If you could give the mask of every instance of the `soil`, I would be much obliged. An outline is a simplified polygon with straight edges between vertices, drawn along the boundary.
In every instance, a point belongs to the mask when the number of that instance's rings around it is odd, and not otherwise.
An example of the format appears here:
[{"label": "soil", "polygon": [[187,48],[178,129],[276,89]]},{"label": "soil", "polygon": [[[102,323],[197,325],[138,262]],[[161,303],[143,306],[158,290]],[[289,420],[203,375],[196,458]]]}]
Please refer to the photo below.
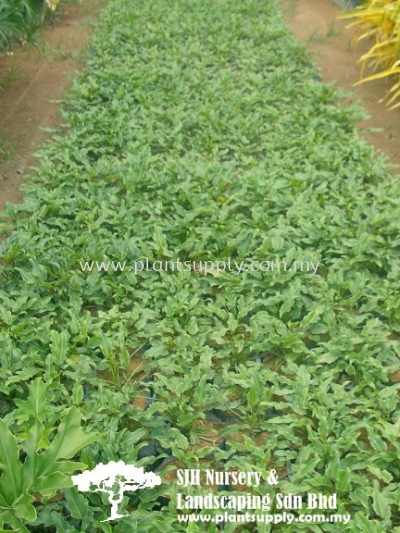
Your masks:
[{"label": "soil", "polygon": [[[7,202],[18,203],[22,196],[19,188],[35,161],[33,154],[49,135],[43,128],[54,128],[62,122],[57,102],[70,84],[74,73],[83,66],[83,53],[91,32],[91,25],[107,0],[85,0],[81,3],[71,4],[71,0],[57,12],[55,20],[44,28],[38,49],[20,46],[15,49],[12,56],[0,57],[0,148],[10,156],[1,158],[0,165],[0,211],[5,208]],[[392,163],[400,164],[400,109],[389,111],[384,103],[380,102],[390,86],[383,79],[353,88],[353,84],[359,79],[359,69],[356,63],[362,52],[366,51],[367,46],[352,49],[350,42],[355,32],[345,29],[346,22],[336,20],[341,9],[330,0],[280,0],[288,24],[297,38],[307,44],[320,68],[324,82],[332,82],[346,91],[354,91],[354,98],[359,99],[372,118],[357,123],[361,133],[366,140],[384,152]]]},{"label": "soil", "polygon": [[37,162],[33,155],[40,145],[48,138],[49,134],[43,128],[53,128],[62,123],[59,106],[55,101],[62,98],[64,91],[70,86],[73,76],[83,65],[84,52],[92,29],[92,24],[105,4],[105,0],[85,0],[81,2],[71,0],[63,4],[41,31],[41,35],[37,37],[35,45],[16,46],[10,56],[3,53],[0,60],[0,211],[4,210],[7,202],[16,203],[20,202],[22,196],[19,187],[29,172],[29,168]]},{"label": "soil", "polygon": [[345,29],[350,21],[340,21],[336,18],[343,11],[330,0],[279,0],[285,14],[286,21],[296,38],[307,44],[309,49],[313,54],[321,72],[323,82],[328,83],[332,82],[337,87],[347,92],[352,90],[353,96],[349,99],[343,100],[344,104],[358,100],[371,118],[358,122],[357,125],[363,138],[383,152],[392,163],[400,166],[400,108],[390,111],[385,102],[381,102],[391,85],[384,79],[366,83],[354,87],[354,83],[360,80],[360,71],[357,61],[369,48],[368,43],[361,44],[354,48],[351,42],[356,33],[356,29]]}]

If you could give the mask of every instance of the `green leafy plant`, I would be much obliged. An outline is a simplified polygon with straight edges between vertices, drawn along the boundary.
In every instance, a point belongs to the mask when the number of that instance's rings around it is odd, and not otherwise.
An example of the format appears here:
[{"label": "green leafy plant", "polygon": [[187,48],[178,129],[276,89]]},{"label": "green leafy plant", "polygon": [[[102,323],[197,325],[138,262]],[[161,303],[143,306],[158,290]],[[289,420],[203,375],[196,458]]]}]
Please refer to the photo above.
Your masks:
[{"label": "green leafy plant", "polygon": [[0,49],[9,48],[14,44],[16,40],[30,40],[41,24],[45,16],[46,10],[54,11],[59,3],[59,0],[2,0],[0,3]]},{"label": "green leafy plant", "polygon": [[[0,467],[3,472],[0,478],[0,523],[10,525],[17,530],[27,533],[29,530],[23,525],[27,522],[34,522],[37,516],[36,509],[32,504],[36,499],[43,497],[49,498],[61,489],[73,486],[70,475],[81,469],[86,468],[86,464],[75,461],[69,461],[84,447],[98,439],[98,433],[85,433],[80,429],[81,415],[77,408],[72,407],[62,420],[53,439],[50,443],[48,439],[49,430],[37,418],[26,439],[21,443],[10,431],[5,423],[0,419],[0,429],[2,437],[0,444]],[[21,462],[21,452],[25,455],[25,459]]]},{"label": "green leafy plant", "polygon": [[[112,0],[104,12],[87,54],[87,70],[80,75],[63,106],[65,123],[38,154],[38,167],[25,187],[25,203],[8,206],[3,218],[0,270],[0,412],[14,447],[37,459],[52,447],[62,429],[67,444],[75,441],[57,422],[68,412],[80,412],[89,429],[103,436],[72,456],[55,460],[67,470],[43,472],[41,484],[60,475],[64,491],[29,502],[38,513],[34,522],[16,514],[12,493],[4,510],[32,533],[185,532],[189,526],[176,520],[176,468],[210,468],[265,472],[275,468],[280,482],[275,489],[287,494],[337,493],[339,513],[352,515],[349,524],[339,524],[343,533],[398,533],[399,423],[400,312],[398,299],[400,183],[393,171],[373,149],[360,140],[353,126],[361,111],[339,105],[334,88],[314,81],[316,71],[305,49],[290,35],[276,3],[251,0],[216,2],[212,0]],[[105,521],[110,503],[97,493],[80,494],[67,483],[70,469],[81,463],[89,466],[121,460],[158,474],[163,485],[126,495],[120,507],[127,516],[112,524]],[[228,271],[218,273],[134,270],[134,261],[173,260],[246,262],[280,259],[290,267],[280,272]],[[274,533],[332,533],[337,523],[274,524]],[[81,270],[80,261],[127,261],[125,270]],[[316,275],[289,269],[295,260],[320,261]],[[228,531],[252,530],[254,524],[227,524]],[[191,524],[192,531],[213,531],[208,523]],[[25,471],[28,459],[21,456],[19,470]],[[265,494],[265,483],[253,492]]]}]

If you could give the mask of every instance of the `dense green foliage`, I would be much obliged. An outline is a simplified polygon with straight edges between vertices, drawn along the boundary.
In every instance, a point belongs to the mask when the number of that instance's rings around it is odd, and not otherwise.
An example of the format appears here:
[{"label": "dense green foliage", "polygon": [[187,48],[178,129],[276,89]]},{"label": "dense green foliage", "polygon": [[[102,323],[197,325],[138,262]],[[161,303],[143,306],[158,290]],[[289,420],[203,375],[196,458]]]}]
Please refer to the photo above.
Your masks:
[{"label": "dense green foliage", "polygon": [[[303,47],[291,37],[274,2],[254,0],[114,0],[109,4],[90,47],[86,72],[76,83],[64,108],[67,124],[41,152],[38,171],[26,187],[26,203],[8,207],[3,228],[8,237],[1,245],[0,333],[1,357],[0,403],[3,420],[23,450],[39,419],[46,448],[71,407],[80,410],[88,432],[102,435],[73,458],[90,466],[120,459],[156,472],[163,478],[176,466],[248,471],[278,470],[280,484],[272,489],[264,483],[255,492],[277,491],[304,495],[308,492],[338,493],[339,513],[352,513],[350,524],[226,525],[224,531],[395,533],[399,524],[399,386],[387,377],[399,368],[399,279],[400,183],[372,149],[359,140],[353,125],[355,111],[339,106],[333,88],[313,81],[316,73]],[[215,524],[179,524],[174,504],[175,482],[165,481],[161,486],[126,496],[122,507],[132,515],[112,524],[105,522],[110,504],[98,494],[65,489],[60,497],[36,496],[36,521],[25,524],[30,532],[136,532],[216,531]],[[321,261],[316,275],[292,272],[203,275],[196,272],[81,272],[79,261],[133,261],[147,257],[151,260],[254,260],[277,259]],[[42,410],[26,408],[40,385]],[[206,429],[218,436],[205,440]],[[173,455],[179,462],[163,462]]]}]

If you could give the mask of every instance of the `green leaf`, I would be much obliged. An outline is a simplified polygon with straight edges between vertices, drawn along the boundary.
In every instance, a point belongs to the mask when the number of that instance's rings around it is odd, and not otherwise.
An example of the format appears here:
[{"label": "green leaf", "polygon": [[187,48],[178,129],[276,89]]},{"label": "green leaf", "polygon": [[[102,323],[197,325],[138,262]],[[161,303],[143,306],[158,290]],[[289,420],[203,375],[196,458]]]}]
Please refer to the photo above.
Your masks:
[{"label": "green leaf", "polygon": [[383,470],[373,465],[366,465],[366,468],[374,475],[385,482],[386,483],[390,483],[393,479],[393,477],[391,473],[386,470]]},{"label": "green leaf", "polygon": [[358,513],[355,514],[354,519],[356,523],[360,528],[363,533],[376,533],[376,529],[374,525],[362,514],[358,512]]},{"label": "green leaf", "polygon": [[53,469],[57,461],[61,459],[68,459],[73,457],[76,453],[89,444],[99,439],[99,433],[84,433],[81,429],[81,415],[79,411],[76,407],[72,407],[60,424],[56,435],[48,449],[39,455],[38,466],[36,470],[37,475],[43,475]]},{"label": "green leaf", "polygon": [[0,523],[3,523],[11,525],[18,533],[30,533],[28,529],[25,526],[22,520],[18,517],[16,515],[14,510],[10,510],[8,511],[0,512]]},{"label": "green leaf", "polygon": [[390,506],[388,501],[384,495],[380,490],[378,481],[373,479],[373,489],[372,493],[373,503],[373,509],[377,515],[384,519],[389,519],[391,514],[390,510]]},{"label": "green leaf", "polygon": [[247,400],[247,404],[250,409],[253,409],[256,404],[257,406],[258,400],[257,393],[257,389],[255,384],[252,384],[249,388],[247,393],[246,396]]},{"label": "green leaf", "polygon": [[176,443],[179,448],[185,450],[187,449],[189,445],[189,441],[188,440],[180,431],[176,429],[173,433],[174,433]]},{"label": "green leaf", "polygon": [[318,456],[313,458],[306,463],[300,464],[293,476],[293,481],[298,480],[305,478],[312,473],[317,465],[321,460]]},{"label": "green leaf", "polygon": [[344,469],[340,470],[339,471],[337,475],[336,487],[337,491],[342,492],[347,491],[351,477],[351,472],[349,468]]},{"label": "green leaf", "polygon": [[47,410],[47,401],[46,392],[49,385],[44,383],[41,378],[37,378],[28,386],[29,392],[28,400],[24,401],[25,400],[15,399],[16,406],[17,404],[20,409],[21,413],[27,414],[27,419],[32,417],[39,420],[43,420]]},{"label": "green leaf", "polygon": [[325,472],[327,477],[331,479],[333,478],[336,479],[339,471],[340,471],[340,457],[339,452],[336,448],[334,451],[333,449],[333,456],[331,460],[330,460],[328,464]]},{"label": "green leaf", "polygon": [[75,382],[74,387],[73,385],[72,395],[73,401],[76,406],[80,405],[83,399],[84,395],[84,390],[82,384],[79,382]]},{"label": "green leaf", "polygon": [[21,496],[23,489],[22,464],[19,458],[19,447],[17,443],[17,439],[12,434],[4,422],[0,418],[0,467],[3,471],[0,481],[0,505],[5,507],[10,505]]},{"label": "green leaf", "polygon": [[13,509],[15,510],[16,514],[20,519],[32,522],[36,520],[37,514],[35,507],[31,504],[33,500],[32,496],[28,494],[23,494],[18,501],[13,504]]},{"label": "green leaf", "polygon": [[375,450],[382,452],[386,452],[387,450],[387,446],[384,440],[378,435],[374,432],[373,428],[372,428],[368,426],[367,428],[368,438],[370,440],[371,444]]},{"label": "green leaf", "polygon": [[54,511],[53,510],[50,514],[50,515],[57,529],[57,533],[73,533],[77,531],[74,527],[69,524],[61,514]]},{"label": "green leaf", "polygon": [[42,439],[44,427],[38,420],[33,427],[25,443],[27,457],[23,466],[23,475],[25,490],[41,492],[43,495],[50,496],[60,489],[73,486],[71,476],[75,471],[87,467],[84,463],[69,461],[62,461],[62,459],[72,458],[77,452],[92,442],[98,440],[100,434],[94,433],[84,433],[80,427],[81,416],[79,411],[76,407],[72,407],[60,424],[56,436],[44,452],[38,453],[37,448]]},{"label": "green leaf", "polygon": [[27,455],[27,458],[24,463],[23,468],[23,483],[24,487],[29,488],[35,480],[37,475],[36,470],[36,464],[38,457],[37,448],[42,440],[45,430],[44,425],[37,419],[31,429],[28,437],[24,443],[24,448]]},{"label": "green leaf", "polygon": [[79,494],[76,489],[72,488],[73,489],[64,489],[64,493],[66,498],[67,503],[67,507],[71,514],[73,518],[79,519],[83,519],[87,516],[89,508],[88,504],[86,500],[83,495]]},{"label": "green leaf", "polygon": [[192,317],[189,322],[187,326],[187,330],[190,335],[195,335],[198,331],[198,326],[195,317]]},{"label": "green leaf", "polygon": [[85,468],[86,465],[76,462],[58,462],[53,468],[58,468],[64,472],[54,472],[37,478],[32,485],[35,492],[39,492],[46,496],[52,496],[59,490],[68,487],[72,487],[73,485],[70,474],[74,473],[77,469]]},{"label": "green leaf", "polygon": [[258,404],[259,404],[262,398],[263,398],[264,386],[263,382],[260,377],[259,373],[254,369],[253,369],[251,373],[251,379],[250,386],[246,395],[249,408],[252,409]]},{"label": "green leaf", "polygon": [[316,323],[321,314],[324,312],[324,306],[322,305],[318,305],[313,308],[304,318],[301,323],[301,328],[306,328],[312,324]]},{"label": "green leaf", "polygon": [[207,376],[203,375],[200,379],[194,393],[193,398],[193,402],[192,402],[194,406],[199,406],[204,405],[205,397],[206,399],[207,381]]},{"label": "green leaf", "polygon": [[57,365],[61,365],[67,357],[68,351],[68,345],[69,335],[68,331],[64,330],[59,332],[55,330],[51,330],[49,335],[51,342],[50,346],[51,348],[51,352],[55,360]]},{"label": "green leaf", "polygon": [[125,434],[124,439],[124,441],[128,447],[134,447],[137,443],[148,435],[148,430],[143,428],[139,428],[129,433]]}]

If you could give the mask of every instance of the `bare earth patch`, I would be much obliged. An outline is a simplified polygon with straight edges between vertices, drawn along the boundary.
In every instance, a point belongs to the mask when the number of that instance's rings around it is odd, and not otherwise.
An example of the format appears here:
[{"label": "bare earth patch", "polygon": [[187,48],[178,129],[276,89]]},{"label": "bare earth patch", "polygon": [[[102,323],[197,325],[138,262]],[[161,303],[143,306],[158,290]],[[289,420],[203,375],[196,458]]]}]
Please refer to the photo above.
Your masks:
[{"label": "bare earth patch", "polygon": [[7,202],[18,203],[22,195],[19,188],[35,161],[32,155],[50,135],[43,128],[54,128],[62,122],[58,104],[53,101],[60,99],[65,91],[70,85],[73,73],[82,66],[82,53],[86,46],[91,32],[91,24],[105,4],[105,0],[85,0],[81,3],[66,3],[54,17],[54,21],[46,25],[39,40],[37,50],[31,46],[17,46],[13,51],[13,55],[0,57],[0,139],[4,149],[10,155],[0,160],[0,210],[4,209]]},{"label": "bare earth patch", "polygon": [[[309,47],[314,54],[322,75],[324,82],[335,82],[336,86],[346,91],[354,91],[354,99],[361,101],[363,107],[372,117],[367,120],[361,121],[357,124],[366,140],[386,154],[390,161],[395,164],[400,164],[400,108],[389,111],[385,102],[379,102],[385,95],[390,87],[386,80],[378,80],[353,87],[353,84],[359,80],[360,72],[357,61],[362,54],[369,48],[367,44],[359,45],[354,49],[351,44],[351,39],[355,34],[355,30],[345,28],[350,22],[337,20],[337,16],[341,13],[341,9],[330,0],[279,0],[284,10],[286,21],[295,36]],[[374,131],[368,131],[371,127]]]}]

